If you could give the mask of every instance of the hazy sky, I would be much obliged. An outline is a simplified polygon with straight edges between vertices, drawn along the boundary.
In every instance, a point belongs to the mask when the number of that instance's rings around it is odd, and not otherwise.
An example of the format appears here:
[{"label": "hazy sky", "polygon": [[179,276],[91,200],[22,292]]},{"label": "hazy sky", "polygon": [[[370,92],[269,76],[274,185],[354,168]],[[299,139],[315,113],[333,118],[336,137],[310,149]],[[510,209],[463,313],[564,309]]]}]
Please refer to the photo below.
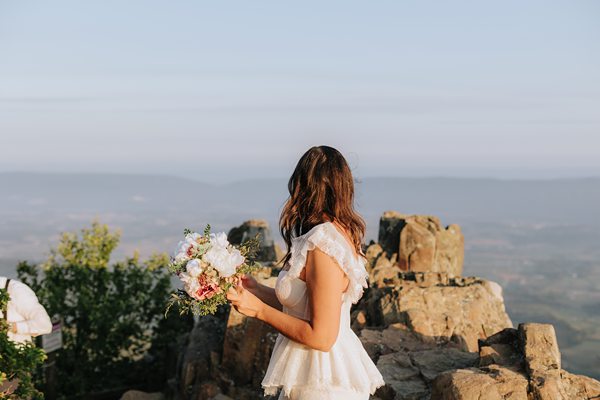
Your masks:
[{"label": "hazy sky", "polygon": [[557,1],[267,1],[0,1],[0,170],[147,172],[194,176],[207,181],[289,175],[299,156],[312,144],[330,144],[343,151],[359,175],[435,175],[519,177],[600,175],[600,1]]}]

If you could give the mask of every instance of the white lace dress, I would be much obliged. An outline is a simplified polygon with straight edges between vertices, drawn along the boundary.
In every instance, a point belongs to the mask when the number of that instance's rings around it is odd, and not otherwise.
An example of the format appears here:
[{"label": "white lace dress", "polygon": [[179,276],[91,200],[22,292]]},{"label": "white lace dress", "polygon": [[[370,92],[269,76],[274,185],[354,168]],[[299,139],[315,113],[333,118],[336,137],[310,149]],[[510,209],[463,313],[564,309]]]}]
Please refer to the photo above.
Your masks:
[{"label": "white lace dress", "polygon": [[275,290],[276,296],[283,306],[283,312],[307,320],[311,318],[305,282],[298,277],[305,265],[308,252],[316,247],[334,258],[345,272],[350,281],[348,288],[342,295],[341,315],[339,332],[335,343],[328,352],[317,350],[290,339],[280,333],[276,339],[268,368],[262,383],[265,395],[275,395],[282,388],[279,399],[304,400],[366,400],[376,389],[384,384],[383,377],[367,353],[359,339],[351,329],[350,312],[351,305],[359,300],[367,283],[367,273],[362,259],[354,255],[349,243],[331,222],[325,222],[314,227],[308,232],[292,240],[291,253],[288,268],[281,271],[277,279]]}]

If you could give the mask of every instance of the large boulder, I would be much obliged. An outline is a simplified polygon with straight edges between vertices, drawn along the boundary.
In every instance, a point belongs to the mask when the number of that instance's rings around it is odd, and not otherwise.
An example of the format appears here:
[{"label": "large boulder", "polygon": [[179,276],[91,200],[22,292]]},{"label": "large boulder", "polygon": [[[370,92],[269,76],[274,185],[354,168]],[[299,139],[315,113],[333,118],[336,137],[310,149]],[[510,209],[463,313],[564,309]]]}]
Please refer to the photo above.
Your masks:
[{"label": "large boulder", "polygon": [[395,323],[384,329],[363,328],[360,332],[358,337],[384,377],[385,385],[377,391],[376,398],[384,400],[401,399],[428,399],[430,394],[430,383],[439,373],[448,369],[461,368],[466,368],[477,365],[478,356],[477,352],[467,352],[449,343],[439,344],[423,341],[421,337],[404,324],[400,323]]},{"label": "large boulder", "polygon": [[521,374],[504,367],[493,365],[485,371],[475,368],[459,369],[455,371],[448,371],[439,375],[433,383],[431,395],[431,400],[476,400],[480,399],[493,400],[528,400],[527,395],[528,380]]},{"label": "large boulder", "polygon": [[388,258],[392,258],[395,253],[397,256],[396,263],[401,270],[410,271],[430,271],[447,273],[451,276],[460,276],[462,273],[464,257],[464,238],[459,225],[452,224],[444,228],[437,217],[425,215],[411,215],[403,214],[393,211],[386,211],[380,219],[379,238],[379,243]]},{"label": "large boulder", "polygon": [[184,350],[180,355],[179,366],[177,377],[177,387],[176,392],[185,399],[196,399],[209,398],[209,396],[199,396],[198,393],[206,392],[202,386],[205,381],[216,379],[218,369],[220,362],[223,345],[223,339],[226,327],[225,320],[217,316],[208,315],[198,319],[188,337],[188,343]]},{"label": "large boulder", "polygon": [[243,224],[230,230],[228,234],[228,239],[230,243],[238,245],[249,239],[253,238],[258,234],[260,238],[260,248],[257,254],[257,261],[266,263],[278,261],[281,252],[277,245],[275,244],[271,234],[271,230],[267,221],[258,219],[253,219],[244,222]]},{"label": "large boulder", "polygon": [[518,400],[586,400],[600,398],[600,382],[589,377],[572,374],[560,368],[560,354],[552,324],[521,323],[517,329],[507,328],[485,339],[479,341],[479,366],[447,370],[436,376],[432,382],[431,400],[505,399]]},{"label": "large boulder", "polygon": [[371,289],[363,303],[367,313],[369,324],[377,326],[387,326],[399,322],[405,325],[424,342],[434,344],[452,343],[463,350],[472,352],[478,350],[478,339],[486,337],[507,327],[512,327],[512,322],[506,312],[502,296],[498,291],[498,285],[493,282],[473,277],[458,278],[439,273],[425,273],[415,272],[411,273],[396,271],[395,276],[391,281],[392,286]]},{"label": "large boulder", "polygon": [[[224,341],[221,368],[235,384],[235,386],[251,385],[258,389],[266,371],[278,332],[270,326],[257,319],[247,317],[232,308],[229,315]],[[270,278],[261,282],[272,287],[276,278]]]}]

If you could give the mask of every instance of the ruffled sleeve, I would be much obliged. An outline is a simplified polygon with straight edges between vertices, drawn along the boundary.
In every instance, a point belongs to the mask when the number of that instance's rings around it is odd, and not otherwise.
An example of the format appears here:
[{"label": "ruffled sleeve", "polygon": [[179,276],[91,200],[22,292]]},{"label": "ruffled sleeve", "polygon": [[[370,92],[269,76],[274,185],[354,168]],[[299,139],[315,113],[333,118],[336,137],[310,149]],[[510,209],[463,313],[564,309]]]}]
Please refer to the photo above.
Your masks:
[{"label": "ruffled sleeve", "polygon": [[292,240],[291,253],[289,264],[288,275],[291,277],[298,277],[306,263],[308,251],[312,250],[316,247],[336,260],[336,261],[348,277],[350,281],[349,286],[344,295],[352,301],[352,303],[356,303],[362,296],[364,288],[368,287],[367,279],[368,275],[364,263],[361,258],[356,258],[347,241],[339,231],[329,222],[325,222],[314,227],[307,233]]}]

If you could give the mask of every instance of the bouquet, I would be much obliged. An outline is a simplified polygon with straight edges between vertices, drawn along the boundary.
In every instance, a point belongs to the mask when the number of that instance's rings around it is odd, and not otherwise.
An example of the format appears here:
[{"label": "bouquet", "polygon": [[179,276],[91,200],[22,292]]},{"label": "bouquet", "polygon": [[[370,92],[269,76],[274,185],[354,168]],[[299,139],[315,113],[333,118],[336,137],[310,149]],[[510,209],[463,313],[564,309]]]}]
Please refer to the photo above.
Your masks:
[{"label": "bouquet", "polygon": [[253,238],[248,240],[237,246],[230,244],[224,232],[210,233],[210,225],[206,225],[203,235],[188,229],[184,230],[184,240],[179,242],[168,267],[170,272],[174,274],[182,281],[184,290],[180,289],[171,295],[165,314],[166,315],[174,304],[178,307],[181,315],[189,312],[202,316],[215,313],[219,305],[227,303],[226,293],[229,288],[239,283],[241,276],[260,268],[260,264],[252,260],[259,248],[260,243],[258,234]]}]

